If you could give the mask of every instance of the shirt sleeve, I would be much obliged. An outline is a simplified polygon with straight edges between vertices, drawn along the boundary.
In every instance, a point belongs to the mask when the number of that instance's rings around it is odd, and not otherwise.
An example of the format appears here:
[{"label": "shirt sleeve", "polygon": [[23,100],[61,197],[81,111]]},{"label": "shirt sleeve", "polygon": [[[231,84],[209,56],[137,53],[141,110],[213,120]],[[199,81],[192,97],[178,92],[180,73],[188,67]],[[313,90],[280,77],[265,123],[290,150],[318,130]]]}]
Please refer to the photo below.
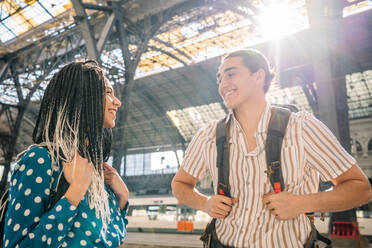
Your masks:
[{"label": "shirt sleeve", "polygon": [[124,207],[122,211],[121,209],[121,216],[124,222],[125,226],[125,229],[128,223],[128,221],[126,217],[129,206],[129,202],[128,200]]},{"label": "shirt sleeve", "polygon": [[210,134],[214,132],[215,133],[216,126],[214,122],[205,127],[201,128],[194,136],[187,148],[185,154],[181,167],[189,174],[194,177],[198,179],[204,176],[208,170],[206,163],[205,157],[203,152],[206,148],[207,142],[210,138]]},{"label": "shirt sleeve", "polygon": [[305,156],[305,161],[307,165],[317,170],[320,174],[323,181],[327,181],[336,178],[348,170],[354,165],[356,165],[356,160],[344,149],[335,136],[325,125],[311,114],[306,112],[304,116],[303,127],[304,146]]},{"label": "shirt sleeve", "polygon": [[45,148],[34,147],[29,150],[21,159],[16,166],[11,179],[10,188],[10,199],[5,221],[4,238],[4,247],[59,247],[63,242],[73,223],[73,219],[77,214],[76,208],[63,196],[50,210],[47,210],[50,200],[52,177],[51,178],[52,170],[49,154]]}]

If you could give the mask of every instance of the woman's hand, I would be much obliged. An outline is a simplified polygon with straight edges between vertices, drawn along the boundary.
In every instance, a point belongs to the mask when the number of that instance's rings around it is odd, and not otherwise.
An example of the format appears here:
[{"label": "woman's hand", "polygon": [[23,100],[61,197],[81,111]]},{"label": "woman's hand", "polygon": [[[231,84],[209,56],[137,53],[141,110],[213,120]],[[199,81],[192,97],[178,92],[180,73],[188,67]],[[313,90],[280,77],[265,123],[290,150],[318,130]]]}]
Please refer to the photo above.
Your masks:
[{"label": "woman's hand", "polygon": [[[65,196],[69,201],[70,203],[76,206],[78,205],[80,201],[84,196],[90,185],[92,180],[92,176],[94,172],[94,167],[92,163],[89,163],[87,159],[82,157],[78,153],[70,163],[62,162],[64,176],[66,180],[70,185],[66,193],[65,192]],[[75,163],[75,168],[73,167]]]},{"label": "woman's hand", "polygon": [[129,196],[129,192],[127,187],[115,168],[112,167],[105,162],[103,165],[104,165],[104,175],[105,183],[108,184],[113,191],[118,201],[120,209],[123,209],[128,200]]}]

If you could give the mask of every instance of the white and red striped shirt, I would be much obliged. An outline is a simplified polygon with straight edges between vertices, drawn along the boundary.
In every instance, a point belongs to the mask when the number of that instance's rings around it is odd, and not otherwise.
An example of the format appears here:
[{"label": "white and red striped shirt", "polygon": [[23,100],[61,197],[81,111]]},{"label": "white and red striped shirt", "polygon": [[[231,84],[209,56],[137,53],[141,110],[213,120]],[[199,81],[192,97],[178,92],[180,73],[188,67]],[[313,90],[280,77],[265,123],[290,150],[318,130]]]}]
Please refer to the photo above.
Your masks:
[{"label": "white and red striped shirt", "polygon": [[[271,116],[271,105],[267,104],[259,122],[258,129],[255,135],[257,146],[253,151],[248,151],[245,140],[243,131],[239,123],[232,113],[230,127],[230,172],[229,181],[231,189],[231,196],[239,199],[239,203],[234,205],[229,215],[223,219],[217,219],[216,230],[219,240],[226,245],[237,247],[303,247],[311,230],[311,226],[307,217],[302,214],[293,219],[284,221],[278,220],[263,206],[262,196],[267,193],[272,192],[272,187],[265,171],[267,167],[266,163],[265,146],[268,124]],[[292,113],[288,125],[281,152],[281,158],[282,172],[286,191],[296,194],[308,194],[318,192],[319,176],[326,181],[337,177],[357,163],[355,159],[346,152],[328,128],[311,114],[303,111],[298,113]],[[183,161],[182,168],[191,175],[199,179],[207,173],[211,174],[215,190],[217,185],[218,173],[216,166],[217,154],[215,140],[217,120],[199,130],[189,144]]]}]

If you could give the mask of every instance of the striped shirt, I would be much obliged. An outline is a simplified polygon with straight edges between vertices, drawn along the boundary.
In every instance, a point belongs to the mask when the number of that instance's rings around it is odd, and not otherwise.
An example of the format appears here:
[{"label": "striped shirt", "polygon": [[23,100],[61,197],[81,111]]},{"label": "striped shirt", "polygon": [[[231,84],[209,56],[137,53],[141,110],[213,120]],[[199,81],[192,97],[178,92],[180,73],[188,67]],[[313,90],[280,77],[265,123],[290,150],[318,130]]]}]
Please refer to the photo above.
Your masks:
[{"label": "striped shirt", "polygon": [[[278,220],[263,206],[262,195],[273,191],[269,180],[265,172],[267,168],[265,150],[265,143],[268,125],[271,114],[271,104],[267,104],[262,115],[255,135],[257,146],[254,150],[248,151],[243,130],[233,114],[230,114],[230,174],[229,179],[231,196],[239,199],[239,203],[234,205],[229,215],[223,219],[217,219],[216,230],[219,240],[226,245],[237,247],[303,247],[311,230],[311,226],[307,217],[302,214],[293,219],[284,221]],[[326,181],[337,177],[356,164],[356,160],[346,152],[328,128],[310,113],[304,111],[291,114],[283,144],[281,154],[282,171],[285,187],[284,191],[303,195],[318,192],[319,176]],[[211,174],[215,191],[218,178],[218,171],[216,165],[217,154],[215,140],[217,120],[199,130],[188,146],[182,166],[185,171],[194,177],[199,179],[207,173]]]}]

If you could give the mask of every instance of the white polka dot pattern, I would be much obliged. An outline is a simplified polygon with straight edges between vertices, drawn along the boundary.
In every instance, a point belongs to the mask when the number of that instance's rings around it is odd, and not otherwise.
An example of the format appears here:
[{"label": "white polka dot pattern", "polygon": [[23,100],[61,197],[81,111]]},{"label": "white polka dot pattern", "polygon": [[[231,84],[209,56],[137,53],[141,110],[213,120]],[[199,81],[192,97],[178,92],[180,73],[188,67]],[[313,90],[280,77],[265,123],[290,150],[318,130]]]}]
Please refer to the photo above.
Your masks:
[{"label": "white polka dot pattern", "polygon": [[26,174],[28,176],[29,176],[33,173],[33,169],[29,169]]},{"label": "white polka dot pattern", "polygon": [[[126,235],[126,225],[127,221],[115,210],[111,202],[109,202],[110,210],[111,214],[110,218],[114,223],[110,222],[108,227],[107,234],[104,240],[100,240],[100,228],[102,227],[101,218],[96,217],[95,210],[87,203],[87,195],[76,208],[64,196],[44,214],[44,206],[51,206],[50,198],[53,196],[60,172],[61,167],[57,166],[53,169],[50,161],[50,157],[45,148],[33,147],[17,162],[10,181],[9,208],[12,209],[12,216],[7,216],[5,228],[4,241],[5,247],[16,247],[21,241],[27,243],[27,240],[32,240],[33,247],[45,247],[49,246],[58,247],[96,247],[98,243],[106,247],[117,247],[122,244]],[[117,199],[113,195],[112,199]]]},{"label": "white polka dot pattern", "polygon": [[28,210],[27,208],[24,212],[24,216],[29,216],[30,212],[29,208]]},{"label": "white polka dot pattern", "polygon": [[34,198],[34,202],[36,203],[40,203],[41,202],[41,198],[38,196]]},{"label": "white polka dot pattern", "polygon": [[27,196],[31,194],[31,189],[26,189],[24,194]]},{"label": "white polka dot pattern", "polygon": [[16,210],[20,209],[21,205],[22,204],[18,203],[15,205],[15,210]]}]

